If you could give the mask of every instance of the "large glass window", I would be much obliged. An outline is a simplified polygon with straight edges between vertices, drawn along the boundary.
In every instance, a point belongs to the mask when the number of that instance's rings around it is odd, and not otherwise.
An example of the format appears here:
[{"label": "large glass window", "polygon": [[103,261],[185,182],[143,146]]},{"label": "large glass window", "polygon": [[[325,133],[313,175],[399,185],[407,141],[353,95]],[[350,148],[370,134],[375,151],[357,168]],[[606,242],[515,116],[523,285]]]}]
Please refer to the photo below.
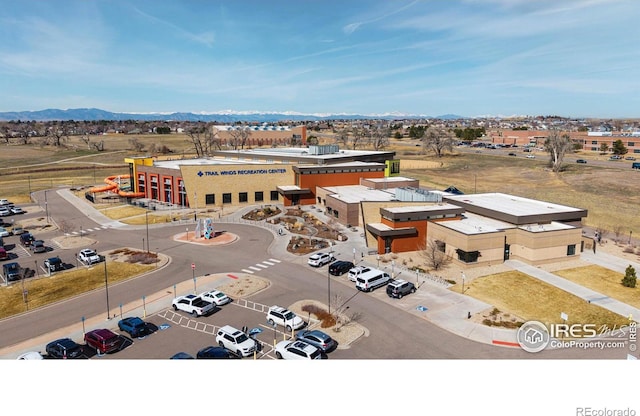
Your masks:
[{"label": "large glass window", "polygon": [[205,197],[205,204],[208,205],[214,205],[215,203],[215,194],[206,194]]},{"label": "large glass window", "polygon": [[576,251],[576,245],[574,244],[567,246],[567,256],[570,256],[575,255]]},{"label": "large glass window", "polygon": [[255,194],[255,202],[262,202],[264,200],[264,196],[262,191],[256,191]]},{"label": "large glass window", "polygon": [[278,201],[279,199],[279,195],[278,191],[270,191],[270,200],[273,201]]},{"label": "large glass window", "polygon": [[248,202],[248,193],[246,192],[240,192],[239,195],[239,202],[243,203],[244,202]]},{"label": "large glass window", "polygon": [[223,193],[223,204],[230,204],[232,201],[232,194],[230,193]]}]

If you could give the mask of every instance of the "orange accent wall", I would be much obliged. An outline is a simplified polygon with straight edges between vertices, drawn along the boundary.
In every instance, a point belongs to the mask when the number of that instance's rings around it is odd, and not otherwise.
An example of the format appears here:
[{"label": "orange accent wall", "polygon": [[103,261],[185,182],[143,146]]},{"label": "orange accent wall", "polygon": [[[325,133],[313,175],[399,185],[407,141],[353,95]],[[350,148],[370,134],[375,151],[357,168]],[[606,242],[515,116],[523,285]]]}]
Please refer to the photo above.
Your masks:
[{"label": "orange accent wall", "polygon": [[384,178],[384,171],[380,171],[378,172],[360,172],[338,173],[331,173],[300,175],[300,182],[299,186],[302,188],[309,188],[311,191],[311,196],[304,198],[301,194],[300,203],[302,205],[312,205],[317,203],[316,196],[316,187],[338,186],[349,185],[359,185],[361,178]]},{"label": "orange accent wall", "polygon": [[[424,220],[401,222],[396,223],[384,218],[381,218],[381,223],[395,229],[397,228],[414,227],[417,231],[417,236],[397,236],[392,238],[391,247],[391,251],[396,253],[420,250],[420,244],[425,242],[428,234],[428,221]],[[385,252],[384,237],[378,237],[378,254],[384,254]],[[443,218],[431,220],[429,221],[438,222],[456,220],[460,220],[459,216],[451,218]]]}]

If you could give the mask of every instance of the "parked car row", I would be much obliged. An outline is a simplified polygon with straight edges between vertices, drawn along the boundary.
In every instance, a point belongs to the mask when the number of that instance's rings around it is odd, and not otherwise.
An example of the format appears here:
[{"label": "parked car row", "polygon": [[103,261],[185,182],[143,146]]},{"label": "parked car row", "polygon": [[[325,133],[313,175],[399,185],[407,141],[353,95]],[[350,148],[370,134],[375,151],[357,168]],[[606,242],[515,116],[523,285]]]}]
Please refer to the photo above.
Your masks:
[{"label": "parked car row", "polygon": [[309,257],[308,264],[314,267],[319,267],[325,264],[329,263],[328,273],[335,276],[340,276],[346,273],[349,280],[355,283],[355,287],[359,290],[366,292],[372,291],[380,287],[387,286],[387,293],[389,297],[397,298],[401,298],[406,295],[415,292],[416,288],[414,284],[401,279],[394,280],[389,274],[381,270],[364,266],[355,266],[353,262],[347,261],[334,261],[333,253],[325,253],[322,252],[313,254]]},{"label": "parked car row", "polygon": [[[69,338],[63,338],[52,341],[47,344],[45,348],[46,356],[43,358],[62,359],[84,359],[89,358],[94,355],[112,354],[122,350],[132,344],[132,340],[123,334],[119,334],[107,328],[98,328],[86,332],[83,337],[84,344],[81,344]],[[118,323],[118,329],[134,338],[141,338],[154,332],[158,329],[152,324],[148,323],[137,317],[129,317],[121,319]]]}]

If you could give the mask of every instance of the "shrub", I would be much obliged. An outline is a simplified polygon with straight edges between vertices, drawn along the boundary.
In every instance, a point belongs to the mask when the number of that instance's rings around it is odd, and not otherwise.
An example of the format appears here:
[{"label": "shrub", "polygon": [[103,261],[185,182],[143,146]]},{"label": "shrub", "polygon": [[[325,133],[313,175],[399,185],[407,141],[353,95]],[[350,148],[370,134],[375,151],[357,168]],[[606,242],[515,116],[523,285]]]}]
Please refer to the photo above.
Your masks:
[{"label": "shrub", "polygon": [[633,288],[635,288],[637,279],[636,272],[634,268],[630,265],[626,268],[625,273],[625,275],[622,280],[622,285],[626,287]]}]

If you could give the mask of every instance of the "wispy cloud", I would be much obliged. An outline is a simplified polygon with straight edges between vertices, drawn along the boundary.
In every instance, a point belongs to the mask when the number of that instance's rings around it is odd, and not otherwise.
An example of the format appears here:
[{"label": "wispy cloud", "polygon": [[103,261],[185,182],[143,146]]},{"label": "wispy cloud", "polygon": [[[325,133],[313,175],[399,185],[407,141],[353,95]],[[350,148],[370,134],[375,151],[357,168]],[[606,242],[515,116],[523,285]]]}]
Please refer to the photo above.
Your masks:
[{"label": "wispy cloud", "polygon": [[157,17],[145,12],[134,6],[131,8],[137,13],[145,18],[162,25],[171,29],[183,38],[210,47],[215,43],[215,33],[212,31],[207,31],[199,33],[188,31],[180,27],[169,21]]},{"label": "wispy cloud", "polygon": [[398,8],[388,12],[386,12],[378,16],[372,17],[362,21],[353,22],[348,24],[343,27],[343,32],[347,34],[352,34],[361,27],[369,24],[378,22],[388,18],[410,8],[420,1],[419,0],[415,0],[411,2]]}]

